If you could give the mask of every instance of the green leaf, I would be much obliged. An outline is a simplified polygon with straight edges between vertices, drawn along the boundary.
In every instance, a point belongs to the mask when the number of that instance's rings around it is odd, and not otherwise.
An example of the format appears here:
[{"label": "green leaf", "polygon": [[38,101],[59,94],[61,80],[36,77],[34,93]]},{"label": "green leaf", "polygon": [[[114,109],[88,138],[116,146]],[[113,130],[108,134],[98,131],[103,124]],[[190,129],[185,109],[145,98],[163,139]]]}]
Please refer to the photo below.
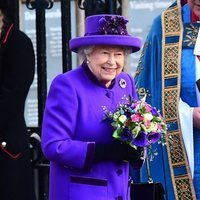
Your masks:
[{"label": "green leaf", "polygon": [[119,133],[121,132],[120,129],[116,129],[113,133],[113,135],[112,136],[117,139],[121,138],[120,137]]}]

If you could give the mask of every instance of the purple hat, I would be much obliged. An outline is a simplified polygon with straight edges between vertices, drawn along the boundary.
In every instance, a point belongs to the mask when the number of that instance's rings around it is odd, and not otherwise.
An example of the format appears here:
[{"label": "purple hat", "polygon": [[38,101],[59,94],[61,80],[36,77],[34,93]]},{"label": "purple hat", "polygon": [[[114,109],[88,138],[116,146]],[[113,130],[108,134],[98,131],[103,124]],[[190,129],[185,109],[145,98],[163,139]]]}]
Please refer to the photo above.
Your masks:
[{"label": "purple hat", "polygon": [[132,50],[131,54],[132,53],[137,51],[140,50],[141,46],[141,39],[132,35],[128,34],[126,25],[128,21],[128,20],[123,17],[124,16],[107,14],[103,14],[101,15],[93,15],[86,18],[85,29],[85,35],[82,37],[78,37],[70,40],[70,48],[73,52],[77,52],[79,48],[84,46],[99,45],[115,45],[119,46],[130,47]]}]

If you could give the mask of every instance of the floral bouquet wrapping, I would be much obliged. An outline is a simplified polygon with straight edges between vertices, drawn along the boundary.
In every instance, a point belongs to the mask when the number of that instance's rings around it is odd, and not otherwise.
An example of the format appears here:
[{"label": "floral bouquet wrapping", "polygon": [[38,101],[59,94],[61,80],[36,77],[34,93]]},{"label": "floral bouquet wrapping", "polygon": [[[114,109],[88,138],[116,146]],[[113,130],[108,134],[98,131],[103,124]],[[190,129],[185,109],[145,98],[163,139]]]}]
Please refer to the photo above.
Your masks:
[{"label": "floral bouquet wrapping", "polygon": [[165,123],[159,111],[155,108],[145,102],[145,98],[138,101],[133,100],[133,98],[129,96],[126,100],[125,102],[120,104],[114,111],[110,111],[105,108],[106,119],[110,120],[113,128],[114,128],[113,137],[123,142],[127,143],[135,148],[140,147],[146,147],[150,145],[159,141],[163,142],[164,138],[167,128]]}]

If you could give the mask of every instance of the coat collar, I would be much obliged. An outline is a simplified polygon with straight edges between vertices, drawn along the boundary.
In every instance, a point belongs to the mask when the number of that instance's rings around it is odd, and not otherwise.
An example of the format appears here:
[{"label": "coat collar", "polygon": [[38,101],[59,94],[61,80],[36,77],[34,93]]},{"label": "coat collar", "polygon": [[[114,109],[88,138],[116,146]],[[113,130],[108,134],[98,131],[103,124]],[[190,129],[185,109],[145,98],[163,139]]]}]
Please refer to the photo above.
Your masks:
[{"label": "coat collar", "polygon": [[1,42],[2,45],[6,43],[9,35],[14,26],[13,22],[8,28],[6,32],[3,34],[3,38],[1,39],[2,43]]}]

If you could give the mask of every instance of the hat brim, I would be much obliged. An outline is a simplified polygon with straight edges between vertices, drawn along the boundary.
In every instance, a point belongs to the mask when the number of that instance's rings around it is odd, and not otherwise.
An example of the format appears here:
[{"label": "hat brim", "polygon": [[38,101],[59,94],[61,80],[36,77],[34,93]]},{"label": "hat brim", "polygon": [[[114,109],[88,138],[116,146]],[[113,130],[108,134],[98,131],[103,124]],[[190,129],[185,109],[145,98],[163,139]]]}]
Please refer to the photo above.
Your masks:
[{"label": "hat brim", "polygon": [[130,47],[132,50],[132,52],[131,53],[139,51],[141,47],[141,39],[137,37],[122,35],[94,35],[90,36],[78,37],[70,40],[69,44],[72,51],[77,53],[80,47],[98,45],[113,45],[126,47]]}]

